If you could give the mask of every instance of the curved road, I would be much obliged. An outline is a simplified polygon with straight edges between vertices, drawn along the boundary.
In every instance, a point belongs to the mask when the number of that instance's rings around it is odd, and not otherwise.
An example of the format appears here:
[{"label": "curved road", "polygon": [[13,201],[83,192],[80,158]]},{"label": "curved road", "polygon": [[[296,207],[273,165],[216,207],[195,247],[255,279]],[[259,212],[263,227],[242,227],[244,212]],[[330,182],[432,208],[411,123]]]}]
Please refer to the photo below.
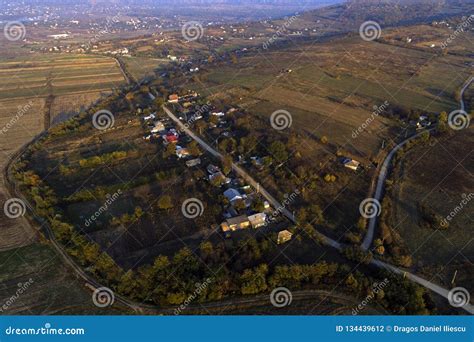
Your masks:
[{"label": "curved road", "polygon": [[[449,290],[418,276],[397,267],[376,259],[372,259],[371,264],[377,267],[389,270],[394,273],[402,275],[414,282],[436,293],[449,300]],[[265,189],[248,174],[245,170],[233,163],[233,170],[248,182],[252,186],[256,189],[271,203],[274,208],[280,208],[281,211],[291,222],[296,223],[294,216],[283,206]],[[165,106],[162,106],[165,112],[181,129],[198,143],[201,147],[214,156],[218,158],[223,158],[222,154],[217,151],[199,137],[185,124],[181,121]],[[424,132],[420,132],[404,141],[395,147],[386,158],[382,167],[377,186],[376,194],[379,193],[380,199],[387,174],[389,164],[395,153],[403,146],[411,140],[419,136]],[[318,233],[324,243],[340,251],[346,246],[330,238],[319,232]],[[367,245],[366,250],[371,244],[375,228],[376,220],[373,220],[373,226],[369,236],[365,238],[364,245]],[[474,314],[474,306],[469,303],[461,307],[470,314]],[[463,88],[461,94],[461,102],[463,108],[464,106],[462,99],[465,91],[474,79],[472,77]]]},{"label": "curved road", "polygon": [[[396,152],[410,141],[418,137],[426,131],[423,131],[419,133],[408,138],[393,148],[386,158],[380,170],[376,188],[373,198],[380,202],[382,198],[382,195],[386,179],[388,175],[388,169],[393,158]],[[378,218],[378,215],[369,220],[368,229],[367,233],[361,246],[363,250],[367,250],[371,246],[373,239],[376,226]],[[460,97],[460,110],[465,111],[464,93],[474,81],[474,77],[471,77],[464,85],[461,90]],[[432,131],[435,129],[431,129],[427,131]]]},{"label": "curved road", "polygon": [[[379,260],[374,259],[370,263],[378,267],[387,269],[398,274],[402,274],[409,279],[437,293],[447,299],[449,291],[437,285],[422,278]],[[74,270],[83,280],[97,288],[103,286],[97,282],[90,276],[78,265],[72,259],[57,241],[50,227],[45,225],[47,236],[59,254],[67,264],[71,266]],[[267,200],[271,203],[274,208],[280,208],[282,213],[292,222],[296,223],[293,215],[272,196],[242,168],[234,164],[232,164],[234,171],[250,183],[253,187],[258,189]],[[164,105],[163,107],[168,116],[174,121],[189,135],[196,141],[207,151],[216,157],[222,158],[222,155],[197,136],[170,111]],[[116,295],[116,300],[126,306],[137,312],[150,311],[160,313],[167,313],[175,309],[165,308],[160,308],[156,306],[138,303]],[[9,163],[4,170],[6,178],[6,182],[9,186],[9,191],[28,203],[21,192],[15,187],[16,183],[10,180],[8,172],[9,166],[13,164],[29,144],[27,144],[16,153],[15,157],[11,158]],[[324,243],[341,251],[344,245],[318,232]],[[250,303],[262,300],[258,298],[256,299],[246,299],[238,300],[234,303]],[[474,315],[474,308],[471,304],[467,304],[461,308]],[[207,305],[200,305],[201,308],[221,306],[223,303],[210,303]],[[462,99],[464,92],[474,79],[473,77],[464,88],[461,93],[462,108],[464,105]],[[34,143],[41,135],[32,140]],[[34,216],[34,212],[30,210]]]},{"label": "curved road", "polygon": [[[422,131],[408,138],[397,145],[393,148],[385,159],[379,172],[379,174],[375,192],[373,198],[380,203],[381,202],[386,179],[388,175],[389,167],[393,158],[399,149],[406,145],[410,141],[422,135],[426,131]],[[378,218],[377,215],[369,219],[367,233],[361,246],[364,251],[368,250],[372,243]],[[433,129],[427,130],[432,131]]]}]

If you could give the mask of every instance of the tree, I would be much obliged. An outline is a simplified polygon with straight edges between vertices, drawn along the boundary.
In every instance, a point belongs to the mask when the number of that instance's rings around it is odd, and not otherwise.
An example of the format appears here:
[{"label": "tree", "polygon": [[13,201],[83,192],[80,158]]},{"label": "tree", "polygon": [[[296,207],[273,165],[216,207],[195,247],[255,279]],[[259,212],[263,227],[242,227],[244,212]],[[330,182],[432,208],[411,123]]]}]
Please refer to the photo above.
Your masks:
[{"label": "tree", "polygon": [[166,148],[166,149],[163,153],[163,158],[167,159],[174,155],[175,155],[176,151],[176,146],[174,144],[170,143],[169,143]]},{"label": "tree", "polygon": [[173,206],[173,205],[171,197],[168,195],[163,195],[165,196],[161,196],[158,201],[158,207],[163,210],[168,210],[174,207]]},{"label": "tree", "polygon": [[448,114],[444,111],[440,113],[438,119],[438,125],[437,127],[438,131],[442,133],[447,131]]},{"label": "tree", "polygon": [[324,221],[324,217],[322,209],[317,205],[315,204],[310,205],[310,206],[308,210],[309,212],[309,217],[311,221],[316,223],[317,224],[322,224]]},{"label": "tree", "polygon": [[232,171],[232,167],[233,161],[231,156],[227,155],[222,159],[222,172],[226,175],[227,175]]},{"label": "tree", "polygon": [[163,107],[164,102],[163,98],[159,97],[158,96],[155,100],[155,104],[159,109],[162,105]]},{"label": "tree", "polygon": [[286,161],[288,158],[288,154],[286,148],[286,147],[282,142],[278,141],[275,141],[269,145],[269,150],[272,156],[278,163],[282,163]]},{"label": "tree", "polygon": [[267,288],[266,276],[268,272],[268,267],[266,264],[262,264],[254,269],[246,269],[243,274],[240,278],[241,286],[241,293],[245,295],[248,294],[255,294],[260,293],[266,290]]},{"label": "tree", "polygon": [[197,156],[201,155],[201,151],[197,142],[193,140],[188,146],[187,148],[190,154],[197,157]]},{"label": "tree", "polygon": [[206,123],[204,121],[198,120],[200,121],[197,121],[195,125],[197,130],[198,130],[199,135],[200,133],[201,135],[206,127]]}]

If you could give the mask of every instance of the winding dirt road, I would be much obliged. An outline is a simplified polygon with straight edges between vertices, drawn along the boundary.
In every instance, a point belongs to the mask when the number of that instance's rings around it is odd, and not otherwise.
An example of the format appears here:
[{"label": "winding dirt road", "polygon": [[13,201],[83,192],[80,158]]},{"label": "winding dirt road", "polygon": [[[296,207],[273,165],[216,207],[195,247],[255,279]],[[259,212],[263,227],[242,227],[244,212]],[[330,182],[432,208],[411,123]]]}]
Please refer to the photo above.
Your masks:
[{"label": "winding dirt road", "polygon": [[[449,290],[407,271],[374,258],[370,263],[374,266],[388,270],[394,273],[402,275],[414,282],[436,293],[449,300]],[[291,222],[296,223],[294,216],[283,206],[264,188],[250,176],[247,172],[237,165],[233,163],[232,167],[235,172],[243,178],[253,187],[259,191],[271,204],[275,208],[280,208],[281,213],[287,217]],[[198,143],[201,147],[214,156],[218,158],[223,158],[222,154],[217,151],[199,137],[185,124],[181,121],[165,106],[162,106],[165,112],[181,129]],[[380,199],[387,174],[389,165],[395,153],[403,146],[411,140],[424,133],[420,132],[404,141],[395,147],[387,157],[381,169],[376,192]],[[324,243],[340,251],[346,246],[318,232],[318,234]],[[374,233],[375,227],[377,221],[373,220],[370,234],[368,233],[364,241],[363,248],[367,249],[371,245]],[[474,307],[469,302],[461,308],[471,314],[474,314]],[[462,96],[469,85],[474,79],[473,77],[462,90]]]}]

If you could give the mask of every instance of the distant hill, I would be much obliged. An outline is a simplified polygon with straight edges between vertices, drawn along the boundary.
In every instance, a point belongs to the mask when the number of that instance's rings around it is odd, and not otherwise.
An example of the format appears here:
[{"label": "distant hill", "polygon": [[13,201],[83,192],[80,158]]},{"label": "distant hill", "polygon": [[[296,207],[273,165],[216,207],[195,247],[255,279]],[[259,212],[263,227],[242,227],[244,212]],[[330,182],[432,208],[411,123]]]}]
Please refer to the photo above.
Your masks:
[{"label": "distant hill", "polygon": [[456,0],[450,1],[440,0],[436,1],[424,0],[417,0],[413,1],[405,0],[398,1],[376,0],[351,0],[344,3],[306,12],[303,16],[303,19],[312,21],[323,18],[338,21],[340,26],[353,24],[358,26],[362,22],[368,20],[373,20],[382,25],[399,25],[408,24],[421,21],[430,21],[441,17],[445,18],[450,16],[469,15],[474,14],[474,0]]}]

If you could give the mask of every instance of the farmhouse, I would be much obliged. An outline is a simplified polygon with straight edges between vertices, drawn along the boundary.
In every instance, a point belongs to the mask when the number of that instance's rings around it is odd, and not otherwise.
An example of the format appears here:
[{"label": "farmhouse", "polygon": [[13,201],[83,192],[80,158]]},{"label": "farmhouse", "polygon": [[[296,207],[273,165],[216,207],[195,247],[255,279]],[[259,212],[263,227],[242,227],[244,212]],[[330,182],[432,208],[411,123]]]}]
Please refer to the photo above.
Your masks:
[{"label": "farmhouse", "polygon": [[190,153],[188,149],[177,146],[176,151],[176,156],[181,159],[182,158],[184,158],[190,155]]},{"label": "farmhouse", "polygon": [[153,133],[157,133],[165,130],[165,126],[164,125],[161,121],[156,121],[158,122],[155,122],[153,129],[150,131]]},{"label": "farmhouse", "polygon": [[266,223],[266,214],[264,213],[258,213],[248,217],[250,223],[254,229],[256,229],[265,225]]},{"label": "farmhouse", "polygon": [[195,158],[197,159],[191,159],[193,160],[186,161],[186,166],[189,167],[193,167],[201,164],[201,159],[199,158]]},{"label": "farmhouse", "polygon": [[176,134],[172,133],[168,133],[165,137],[166,142],[171,143],[177,143],[178,139],[178,136]]},{"label": "farmhouse", "polygon": [[426,116],[420,116],[416,124],[417,130],[425,128],[431,126],[431,122],[430,122],[428,117]]},{"label": "farmhouse", "polygon": [[229,188],[224,192],[224,196],[232,203],[238,200],[242,200],[246,197],[245,195],[241,195],[239,191],[235,189],[231,188]]},{"label": "farmhouse", "polygon": [[168,101],[170,103],[178,103],[179,101],[179,96],[177,94],[173,94],[169,96]]},{"label": "farmhouse", "polygon": [[355,171],[357,171],[360,166],[360,162],[357,161],[349,158],[345,158],[343,161],[343,163],[345,167]]},{"label": "farmhouse", "polygon": [[207,169],[208,173],[212,175],[212,174],[220,172],[220,168],[212,164],[209,164],[207,167]]},{"label": "farmhouse", "polygon": [[58,39],[64,38],[68,38],[69,36],[70,35],[65,33],[63,34],[58,34],[48,35],[49,38]]},{"label": "farmhouse", "polygon": [[222,231],[228,236],[230,232],[239,230],[246,229],[250,226],[250,222],[247,216],[243,215],[237,217],[231,218],[222,223],[221,226]]},{"label": "farmhouse", "polygon": [[219,181],[220,183],[221,184],[225,182],[226,180],[226,178],[223,173],[219,171],[219,172],[214,173],[210,175],[209,176],[209,181],[212,183]]},{"label": "farmhouse", "polygon": [[290,231],[286,230],[283,230],[278,233],[277,243],[280,244],[282,244],[291,240],[293,235]]}]

